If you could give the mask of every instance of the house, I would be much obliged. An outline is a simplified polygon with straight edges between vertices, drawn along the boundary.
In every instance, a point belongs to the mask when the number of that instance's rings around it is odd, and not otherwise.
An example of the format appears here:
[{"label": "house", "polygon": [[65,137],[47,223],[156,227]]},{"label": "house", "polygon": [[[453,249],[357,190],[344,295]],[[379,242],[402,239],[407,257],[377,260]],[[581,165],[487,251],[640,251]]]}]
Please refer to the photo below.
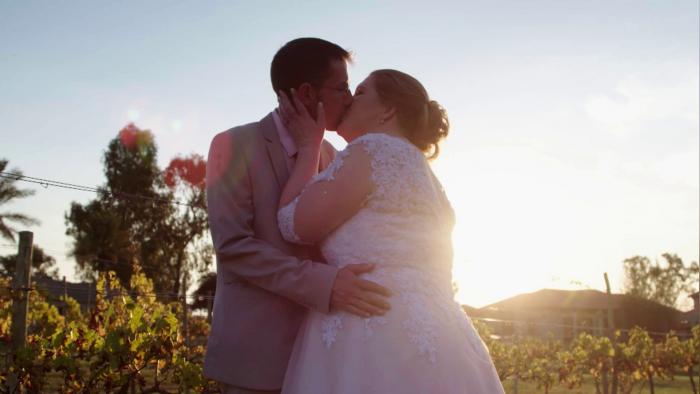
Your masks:
[{"label": "house", "polygon": [[[32,278],[32,286],[46,297],[47,301],[60,309],[65,305],[61,299],[64,294],[78,302],[82,312],[86,312],[96,305],[96,284],[93,282],[68,282],[63,279],[61,281],[45,275],[38,275]],[[104,296],[107,300],[125,293],[134,297],[136,293],[116,288],[112,289],[108,288],[104,290]],[[174,299],[172,295],[168,293],[153,293],[149,296],[163,297],[166,303]],[[207,302],[207,298],[203,298],[203,302]]]},{"label": "house", "polygon": [[683,324],[683,313],[675,309],[655,302],[624,294],[609,294],[595,290],[566,290],[545,289],[530,293],[518,295],[473,311],[470,315],[487,323],[492,331],[498,336],[527,335],[544,337],[550,333],[556,338],[568,341],[584,331],[598,335],[607,335],[611,320],[615,329],[628,329],[639,326],[658,335],[672,330],[679,331],[687,331],[687,326]]},{"label": "house", "polygon": [[76,300],[80,305],[82,311],[86,311],[89,307],[95,303],[95,283],[81,282],[76,283],[59,280],[43,275],[38,275],[32,278],[32,286],[42,293],[46,295],[48,301],[59,307],[62,306],[60,299],[64,294]]},{"label": "house", "polygon": [[700,292],[695,292],[687,297],[692,298],[694,305],[693,309],[684,313],[683,314],[683,322],[690,327],[700,324]]}]

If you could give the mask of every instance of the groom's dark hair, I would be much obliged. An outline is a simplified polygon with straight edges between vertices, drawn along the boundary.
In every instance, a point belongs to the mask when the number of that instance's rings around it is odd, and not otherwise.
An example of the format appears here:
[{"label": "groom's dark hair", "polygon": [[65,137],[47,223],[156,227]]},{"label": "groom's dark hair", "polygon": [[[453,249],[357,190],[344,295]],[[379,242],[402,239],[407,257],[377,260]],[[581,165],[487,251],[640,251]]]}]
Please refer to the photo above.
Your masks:
[{"label": "groom's dark hair", "polygon": [[289,93],[290,88],[297,88],[303,83],[307,82],[317,87],[321,85],[330,73],[330,62],[336,60],[351,62],[352,57],[350,53],[336,44],[319,38],[298,38],[287,43],[279,49],[273,58],[270,71],[272,86],[276,94],[280,90]]}]

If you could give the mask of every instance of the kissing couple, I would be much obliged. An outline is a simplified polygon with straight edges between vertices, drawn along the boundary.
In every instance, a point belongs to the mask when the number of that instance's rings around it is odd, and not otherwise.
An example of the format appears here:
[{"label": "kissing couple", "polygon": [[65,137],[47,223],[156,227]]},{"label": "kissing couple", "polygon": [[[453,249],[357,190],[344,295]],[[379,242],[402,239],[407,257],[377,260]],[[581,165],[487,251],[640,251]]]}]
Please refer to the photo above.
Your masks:
[{"label": "kissing couple", "polygon": [[[456,218],[444,190],[427,162],[439,154],[439,142],[448,135],[449,123],[445,110],[430,97],[419,81],[405,73],[389,69],[373,71],[351,94],[346,65],[352,60],[348,51],[333,43],[315,37],[290,40],[275,54],[271,64],[271,83],[279,105],[261,120],[216,134],[210,146],[206,176],[209,222],[217,260],[217,279],[211,329],[207,345],[203,374],[218,382],[223,393],[345,394],[364,393],[504,393],[486,346],[455,299],[452,284],[452,256],[451,233]],[[323,138],[325,130],[335,131],[349,143],[339,153]]]}]

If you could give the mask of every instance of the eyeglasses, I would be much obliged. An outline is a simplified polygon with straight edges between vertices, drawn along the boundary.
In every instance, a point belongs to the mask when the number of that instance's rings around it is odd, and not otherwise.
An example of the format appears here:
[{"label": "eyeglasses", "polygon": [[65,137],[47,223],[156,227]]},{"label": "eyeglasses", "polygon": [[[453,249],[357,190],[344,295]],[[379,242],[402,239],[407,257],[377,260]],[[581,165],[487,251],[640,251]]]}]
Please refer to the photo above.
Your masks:
[{"label": "eyeglasses", "polygon": [[336,92],[344,94],[348,94],[352,95],[351,91],[350,91],[349,87],[341,87],[325,86],[326,85],[322,86],[318,89],[327,89],[332,90]]}]

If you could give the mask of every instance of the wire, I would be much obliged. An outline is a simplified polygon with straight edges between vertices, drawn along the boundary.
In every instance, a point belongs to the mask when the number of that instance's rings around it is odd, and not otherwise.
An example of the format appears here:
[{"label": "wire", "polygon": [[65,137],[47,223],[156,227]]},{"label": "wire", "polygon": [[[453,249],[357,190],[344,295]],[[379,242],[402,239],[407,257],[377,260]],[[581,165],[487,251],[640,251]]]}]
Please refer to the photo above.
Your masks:
[{"label": "wire", "polygon": [[0,177],[31,183],[37,184],[45,188],[54,187],[80,191],[91,192],[103,195],[109,195],[116,198],[137,199],[149,200],[154,202],[166,204],[172,204],[196,208],[199,206],[182,202],[178,200],[172,200],[155,197],[145,196],[133,193],[119,192],[111,191],[103,187],[93,187],[47,179],[27,176],[18,173],[4,172],[0,172]]},{"label": "wire", "polygon": [[[585,325],[570,325],[554,323],[544,322],[540,322],[524,320],[508,320],[491,318],[481,317],[470,317],[471,320],[475,320],[487,322],[495,322],[517,324],[535,325],[542,326],[553,327],[568,328],[572,328],[582,330],[606,330],[609,328],[603,327],[597,327]],[[658,335],[665,335],[668,333],[659,332],[647,331],[647,333]],[[616,331],[627,332],[632,331],[632,329],[616,329]]]},{"label": "wire", "polygon": [[[86,295],[104,295],[110,298],[125,295],[135,297],[150,297],[162,299],[170,299],[174,301],[182,300],[183,296],[180,294],[170,292],[152,293],[146,293],[131,291],[127,291],[123,289],[117,290],[113,290],[99,291],[90,287],[85,289],[83,285],[72,283],[66,283],[66,287],[60,283],[54,283],[52,284],[35,284],[36,289],[20,289],[25,291],[32,290],[46,290],[50,289],[57,290],[67,289],[66,293]],[[543,326],[550,327],[571,328],[579,330],[606,331],[607,327],[596,327],[584,325],[571,325],[523,320],[511,320],[481,317],[470,317],[471,320],[482,321],[488,323],[504,323]],[[215,296],[192,294],[188,294],[184,298],[193,302],[197,301],[214,300]],[[667,336],[668,332],[645,331],[651,335],[660,336]],[[622,332],[630,332],[633,330],[621,328],[615,330]],[[69,286],[81,286],[81,288],[69,288]]]},{"label": "wire", "polygon": [[[24,288],[16,289],[11,287],[7,287],[12,290],[30,291],[41,290],[66,290],[67,295],[76,294],[83,295],[90,294],[94,295],[98,294],[110,297],[122,296],[125,295],[135,297],[142,297],[167,298],[180,300],[184,295],[170,292],[147,292],[129,291],[122,289],[114,289],[102,291],[94,289],[94,284],[90,283],[87,289],[84,285],[67,283],[65,287],[60,283],[51,283],[45,284],[39,283],[35,283],[33,288]],[[192,301],[214,299],[214,296],[190,294],[183,297],[194,300]],[[81,286],[81,288],[71,287],[69,286]]]},{"label": "wire", "polygon": [[[88,255],[73,255],[72,257],[79,259],[80,258],[86,258],[93,262],[97,262],[102,263],[106,265],[116,265],[133,266],[133,264],[129,262],[116,260],[112,260],[97,258],[92,258]],[[146,269],[152,269],[157,270],[163,267],[162,266],[153,264],[143,263],[139,263],[139,266]],[[54,254],[59,253],[65,254],[66,250],[62,252],[57,250],[41,248],[45,252]],[[0,244],[0,247],[17,249],[19,247],[16,245]]]}]

